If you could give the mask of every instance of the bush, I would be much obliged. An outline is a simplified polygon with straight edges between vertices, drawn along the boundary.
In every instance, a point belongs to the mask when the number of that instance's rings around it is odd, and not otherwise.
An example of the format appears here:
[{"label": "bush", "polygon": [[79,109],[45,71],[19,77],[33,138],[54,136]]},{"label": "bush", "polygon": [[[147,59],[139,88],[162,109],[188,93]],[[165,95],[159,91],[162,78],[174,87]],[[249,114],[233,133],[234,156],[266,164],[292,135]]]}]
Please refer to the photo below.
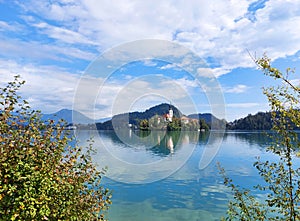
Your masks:
[{"label": "bush", "polygon": [[269,87],[264,89],[264,93],[267,97],[271,108],[271,113],[273,125],[272,129],[274,132],[273,134],[274,144],[267,148],[268,151],[278,157],[278,160],[272,162],[268,161],[261,161],[259,158],[254,164],[260,175],[265,180],[265,185],[258,185],[254,187],[266,194],[265,200],[259,201],[251,194],[250,190],[242,189],[238,186],[234,184],[232,180],[227,177],[223,168],[219,168],[224,176],[224,183],[233,190],[233,199],[229,203],[226,220],[278,220],[293,221],[300,220],[300,168],[294,165],[295,162],[299,161],[300,142],[298,134],[293,129],[300,126],[300,89],[299,85],[294,85],[292,80],[290,80],[290,76],[296,73],[288,67],[285,73],[272,66],[269,58],[265,56],[255,61],[259,68],[268,76],[280,81],[279,85],[275,87]]},{"label": "bush", "polygon": [[83,149],[77,145],[70,145],[73,140],[64,128],[65,123],[51,121],[43,122],[40,117],[40,112],[32,110],[26,101],[22,101],[20,96],[17,95],[18,90],[25,82],[20,82],[18,75],[13,82],[8,83],[6,87],[0,89],[0,208],[0,220],[104,220],[104,212],[108,209],[110,202],[111,192],[100,184],[104,170],[98,171],[91,159],[92,145]]}]

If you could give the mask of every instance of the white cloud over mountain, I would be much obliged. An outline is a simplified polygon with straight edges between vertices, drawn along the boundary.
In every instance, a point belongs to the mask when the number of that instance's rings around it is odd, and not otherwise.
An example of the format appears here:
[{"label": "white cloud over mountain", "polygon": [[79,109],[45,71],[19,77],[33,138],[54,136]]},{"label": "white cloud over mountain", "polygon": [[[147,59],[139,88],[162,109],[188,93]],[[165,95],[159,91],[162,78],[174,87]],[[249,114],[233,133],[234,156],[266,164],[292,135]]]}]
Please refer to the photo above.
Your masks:
[{"label": "white cloud over mountain", "polygon": [[[0,36],[1,82],[5,81],[15,73],[19,73],[30,81],[24,90],[25,95],[31,99],[36,107],[42,107],[49,100],[47,109],[51,110],[64,105],[69,107],[72,103],[72,96],[80,75],[98,55],[117,45],[131,41],[143,39],[158,39],[171,41],[185,46],[202,58],[209,65],[198,70],[199,76],[208,77],[213,74],[218,77],[224,76],[237,68],[256,67],[248,54],[260,56],[265,52],[274,60],[294,55],[300,50],[300,33],[297,29],[300,25],[300,0],[233,0],[229,1],[219,0],[209,1],[201,0],[149,1],[127,0],[67,0],[39,1],[33,0],[23,1],[19,0],[8,2],[0,0],[0,4],[6,6],[12,10],[6,20],[4,15],[0,16]],[[228,94],[241,94],[253,88],[253,84],[242,81],[226,85],[236,85],[229,87],[224,84],[224,92]],[[189,90],[197,85],[192,81],[178,77],[177,81],[185,89]],[[120,90],[123,85],[117,83],[106,88],[107,94],[105,105],[108,99],[112,99],[110,91]],[[166,64],[161,69],[178,69],[178,64]],[[245,101],[245,106],[255,107],[252,102]],[[179,64],[183,65],[190,61],[188,57]],[[228,101],[232,108],[237,107],[234,102]],[[145,65],[154,65],[149,61]],[[33,95],[38,92],[40,96]],[[128,79],[133,76],[128,75]]]}]

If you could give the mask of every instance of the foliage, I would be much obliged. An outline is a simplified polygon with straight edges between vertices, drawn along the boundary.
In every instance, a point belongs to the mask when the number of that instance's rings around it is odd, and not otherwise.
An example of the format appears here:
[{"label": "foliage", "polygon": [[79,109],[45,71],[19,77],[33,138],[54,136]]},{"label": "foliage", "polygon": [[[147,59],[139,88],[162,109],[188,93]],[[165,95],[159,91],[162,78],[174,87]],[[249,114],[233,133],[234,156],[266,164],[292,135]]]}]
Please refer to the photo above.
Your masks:
[{"label": "foliage", "polygon": [[163,130],[167,127],[167,123],[166,119],[163,118],[165,117],[155,114],[154,116],[149,119],[149,124],[150,130]]},{"label": "foliage", "polygon": [[98,171],[96,167],[91,160],[92,149],[91,145],[85,149],[78,146],[70,145],[73,141],[64,129],[63,122],[56,123],[52,120],[44,123],[40,118],[40,113],[31,109],[26,101],[22,101],[20,96],[17,95],[18,90],[24,83],[19,80],[16,76],[14,81],[9,83],[6,87],[0,89],[0,208],[0,214],[1,220],[97,220],[104,220],[104,211],[108,209],[110,202],[111,194],[109,190],[102,187],[100,183],[104,170]]},{"label": "foliage", "polygon": [[204,119],[200,119],[199,122],[199,126],[200,130],[204,130],[207,131],[209,130],[209,127],[207,123],[206,123]]},{"label": "foliage", "polygon": [[277,69],[271,66],[270,59],[265,56],[255,61],[257,65],[266,75],[274,78],[280,81],[280,86],[265,88],[264,93],[267,97],[271,108],[274,136],[275,143],[266,150],[278,156],[278,162],[261,161],[259,160],[253,164],[266,183],[264,186],[258,185],[254,188],[266,192],[266,198],[262,203],[250,195],[250,190],[244,190],[233,184],[231,180],[225,176],[225,172],[222,168],[221,171],[225,178],[225,184],[231,188],[234,194],[234,199],[230,202],[226,220],[287,220],[291,221],[300,220],[300,168],[296,168],[293,163],[299,151],[300,143],[297,135],[293,129],[300,126],[300,115],[299,106],[300,90],[299,86],[293,85],[290,76],[294,71],[288,68],[284,74]]},{"label": "foliage", "polygon": [[168,122],[167,126],[167,130],[170,131],[177,131],[181,130],[181,124],[182,126],[180,118],[177,118],[173,117],[172,122]]},{"label": "foliage", "polygon": [[141,130],[148,130],[149,128],[149,123],[147,119],[142,119],[144,120],[141,120],[139,125]]}]

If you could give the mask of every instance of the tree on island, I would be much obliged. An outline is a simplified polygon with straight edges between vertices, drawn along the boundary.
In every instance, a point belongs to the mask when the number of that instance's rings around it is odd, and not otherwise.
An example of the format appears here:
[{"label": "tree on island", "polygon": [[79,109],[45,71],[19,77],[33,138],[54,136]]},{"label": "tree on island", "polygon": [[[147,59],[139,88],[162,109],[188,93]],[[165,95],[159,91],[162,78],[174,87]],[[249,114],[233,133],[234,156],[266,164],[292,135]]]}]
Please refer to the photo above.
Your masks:
[{"label": "tree on island", "polygon": [[156,114],[148,120],[149,119],[143,119],[139,121],[139,129],[142,130],[158,130],[179,131],[179,130],[186,131],[197,131],[199,130],[204,131],[209,131],[209,127],[207,124],[204,119],[200,119],[200,120],[192,118],[181,118],[173,117],[171,121],[164,119],[165,118]]},{"label": "tree on island", "polygon": [[207,123],[206,123],[204,119],[200,119],[199,122],[199,124],[200,130],[209,131],[209,127]]},{"label": "tree on island", "polygon": [[265,88],[263,93],[267,96],[271,110],[274,135],[273,133],[274,144],[267,148],[268,151],[278,157],[278,161],[261,161],[259,158],[254,164],[260,175],[265,180],[266,185],[257,185],[254,188],[264,192],[267,198],[263,201],[259,200],[252,196],[250,190],[243,189],[233,183],[234,182],[225,175],[225,170],[220,167],[221,172],[224,176],[224,183],[233,190],[233,198],[229,203],[226,220],[243,220],[247,221],[258,220],[284,220],[293,221],[300,220],[300,168],[296,168],[293,163],[299,156],[300,144],[298,134],[294,131],[294,127],[300,127],[300,113],[299,109],[300,93],[300,89],[299,85],[294,85],[290,79],[290,75],[294,74],[294,70],[288,68],[285,73],[271,66],[270,59],[265,56],[255,61],[258,67],[268,76],[280,81],[280,86]]},{"label": "tree on island", "polygon": [[172,121],[167,123],[167,130],[170,131],[177,131],[181,130],[181,128],[182,124],[180,119],[178,118],[173,117]]},{"label": "tree on island", "polygon": [[149,130],[149,121],[146,119],[142,119],[144,120],[141,120],[139,125],[141,130]]},{"label": "tree on island", "polygon": [[61,121],[57,123],[53,120],[44,123],[40,118],[41,114],[37,111],[31,110],[27,102],[17,95],[18,90],[25,83],[19,80],[16,76],[14,81],[8,83],[6,87],[0,89],[0,214],[1,220],[7,221],[20,220],[105,220],[104,213],[109,207],[111,203],[111,192],[100,184],[101,178],[105,171],[103,170],[99,171],[93,163],[91,157],[93,149],[91,145],[85,149],[76,145],[71,145],[75,142],[64,128],[65,124]]}]

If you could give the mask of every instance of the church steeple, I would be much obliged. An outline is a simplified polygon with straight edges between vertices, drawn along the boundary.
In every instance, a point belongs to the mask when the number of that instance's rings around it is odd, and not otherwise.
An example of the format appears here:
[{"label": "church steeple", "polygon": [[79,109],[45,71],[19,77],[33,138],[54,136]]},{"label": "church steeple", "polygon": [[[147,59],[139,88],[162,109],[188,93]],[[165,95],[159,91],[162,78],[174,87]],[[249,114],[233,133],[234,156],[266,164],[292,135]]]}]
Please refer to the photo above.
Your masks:
[{"label": "church steeple", "polygon": [[170,105],[169,107],[169,111],[168,118],[169,122],[172,122],[173,115],[173,111]]}]

